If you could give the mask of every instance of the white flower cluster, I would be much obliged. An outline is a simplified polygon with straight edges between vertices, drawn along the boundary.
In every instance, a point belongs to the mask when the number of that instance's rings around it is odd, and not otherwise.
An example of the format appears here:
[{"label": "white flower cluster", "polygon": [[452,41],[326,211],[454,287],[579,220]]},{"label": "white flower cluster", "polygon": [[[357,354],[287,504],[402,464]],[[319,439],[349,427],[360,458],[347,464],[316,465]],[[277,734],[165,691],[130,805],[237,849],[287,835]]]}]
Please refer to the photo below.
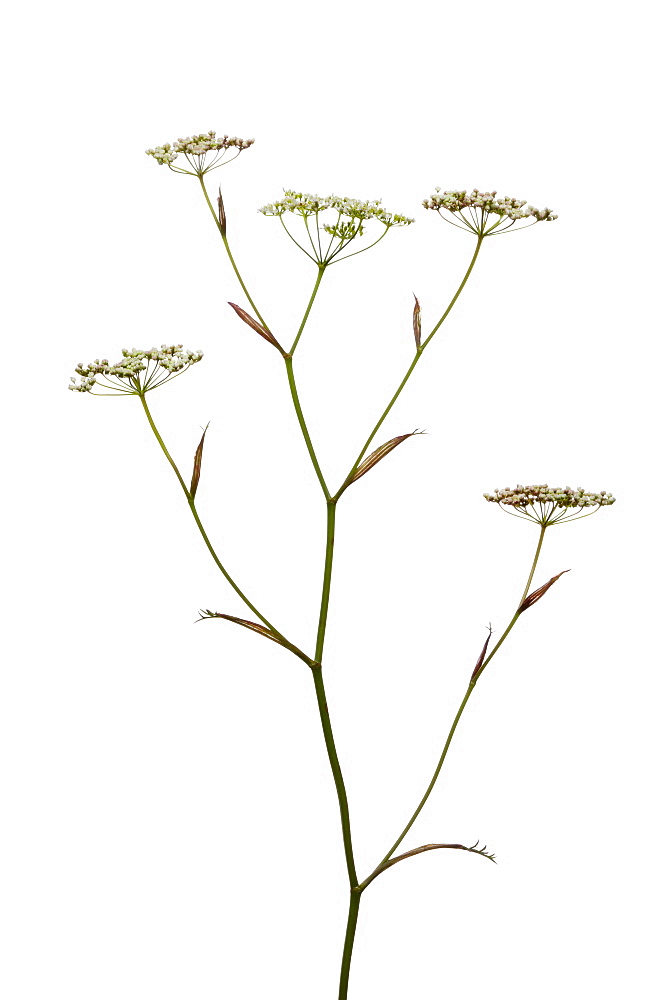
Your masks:
[{"label": "white flower cluster", "polygon": [[[146,150],[146,154],[153,157],[161,165],[167,165],[176,172],[201,175],[219,165],[229,149],[233,148],[237,149],[236,155],[253,144],[254,140],[246,140],[226,135],[217,138],[215,131],[208,132],[181,138],[154,148]],[[190,171],[183,168],[170,166],[176,158],[182,152],[194,170]],[[206,158],[209,153],[215,154],[212,160],[206,164]]]},{"label": "white flower cluster", "polygon": [[[499,504],[506,508],[512,508],[511,513],[527,517],[542,524],[549,524],[582,516],[586,513],[592,513],[600,507],[615,504],[615,499],[612,494],[602,490],[598,493],[585,491],[582,487],[574,488],[568,487],[551,487],[547,484],[525,486],[518,485],[514,488],[495,489],[493,494],[484,493],[485,500]],[[592,510],[580,512],[579,508],[592,508]]]},{"label": "white flower cluster", "polygon": [[[526,201],[507,197],[496,198],[497,192],[481,192],[477,189],[442,191],[438,186],[431,198],[423,200],[423,207],[437,211],[446,210],[461,221],[466,227],[478,235],[487,235],[504,231],[509,228],[517,221],[531,219],[535,222],[555,220],[559,217],[548,208],[538,209],[530,205],[525,208]],[[489,215],[496,215],[500,218],[488,226]],[[464,210],[468,210],[471,218],[464,214]]]},{"label": "white flower cluster", "polygon": [[[262,207],[258,211],[267,216],[278,216],[285,227],[283,216],[287,213],[292,213],[302,218],[305,223],[312,254],[288,232],[290,236],[311,259],[320,265],[328,265],[335,257],[340,261],[351,254],[340,256],[340,252],[355,238],[364,235],[366,221],[376,220],[384,225],[383,233],[372,243],[356,252],[368,249],[381,239],[392,227],[409,225],[415,221],[402,215],[387,212],[381,205],[381,200],[364,201],[332,195],[324,197],[285,189],[283,199]],[[327,222],[319,221],[319,214],[327,211],[336,212],[337,218]],[[312,233],[308,220],[314,216],[314,227]],[[330,237],[329,242],[324,238],[323,234]]]},{"label": "white flower cluster", "polygon": [[[342,216],[361,221],[377,220],[388,226],[408,225],[416,221],[403,215],[388,213],[381,205],[381,199],[366,201],[332,195],[324,197],[285,189],[283,199],[260,208],[259,212],[268,216],[280,216],[287,212],[298,214],[305,218],[316,215],[328,209],[332,209]],[[335,226],[324,226],[329,233]]]},{"label": "white flower cluster", "polygon": [[103,387],[130,394],[148,391],[157,387],[202,359],[204,352],[185,350],[182,344],[169,346],[164,344],[159,348],[154,347],[145,351],[135,348],[122,350],[123,358],[112,366],[107,359],[97,360],[86,365],[82,362],[74,369],[80,377],[80,382],[72,375],[68,389],[80,392],[92,392],[100,377],[104,380]]}]

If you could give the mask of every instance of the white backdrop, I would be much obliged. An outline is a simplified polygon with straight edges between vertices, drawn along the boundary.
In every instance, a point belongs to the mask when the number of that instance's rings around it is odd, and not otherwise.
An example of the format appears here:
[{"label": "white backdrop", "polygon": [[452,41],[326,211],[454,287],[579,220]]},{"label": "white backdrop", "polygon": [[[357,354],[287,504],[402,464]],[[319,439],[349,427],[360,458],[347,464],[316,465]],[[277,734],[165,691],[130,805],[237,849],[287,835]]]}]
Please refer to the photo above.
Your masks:
[{"label": "white backdrop", "polygon": [[303,403],[325,473],[334,484],[343,476],[412,357],[412,292],[422,304],[425,331],[441,313],[466,269],[474,242],[419,206],[436,186],[493,189],[558,211],[559,221],[486,243],[463,297],[428,350],[377,440],[424,428],[345,494],[340,506],[325,674],[339,752],[346,773],[359,869],[366,876],[396,837],[425,789],[490,622],[502,629],[524,584],[538,532],[484,503],[482,492],[517,482],[547,482],[615,492],[619,502],[593,518],[549,532],[534,584],[573,568],[519,624],[479,684],[457,733],[439,784],[403,848],[437,840],[488,844],[499,864],[460,852],[434,852],[402,863],[377,880],[363,897],[351,982],[350,1000],[445,1000],[656,997],[662,897],[661,350],[656,45],[649,5],[430,5],[420,0],[394,11],[362,5],[136,3],[101,8],[79,3],[38,5],[13,20],[5,136],[8,309],[5,397],[7,616],[2,712],[3,995],[9,1000],[334,1000],[346,912],[345,872],[337,810],[308,669],[285,651],[222,620],[192,625],[201,606],[242,616],[245,610],[213,566],[136,400],[83,397],[65,388],[77,361],[118,355],[120,347],[182,342],[205,352],[203,363],[150,397],[154,417],[187,478],[202,425],[210,421],[199,494],[201,514],[227,566],[265,614],[308,650],[313,648],[324,546],[325,508],[296,424],[279,355],[238,321],[226,303],[243,300],[194,178],[176,176],[144,155],[146,147],[209,128],[257,140],[254,147],[209,179],[223,184],[232,246],[247,282],[274,331],[288,343],[309,296],[315,268],[257,208],[289,187],[372,199],[418,220],[370,252],[329,270],[296,358]]}]

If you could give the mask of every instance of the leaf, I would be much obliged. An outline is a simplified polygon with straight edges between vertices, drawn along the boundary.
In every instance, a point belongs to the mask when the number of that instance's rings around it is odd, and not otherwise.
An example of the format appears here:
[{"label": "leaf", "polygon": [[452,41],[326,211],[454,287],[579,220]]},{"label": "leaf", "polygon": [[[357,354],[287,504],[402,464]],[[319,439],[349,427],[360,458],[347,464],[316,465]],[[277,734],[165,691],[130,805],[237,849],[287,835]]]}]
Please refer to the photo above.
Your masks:
[{"label": "leaf", "polygon": [[496,864],[496,860],[495,855],[487,853],[487,847],[478,848],[479,841],[477,841],[471,848],[461,844],[427,844],[404,853],[396,857],[392,858],[378,866],[362,884],[363,890],[380,874],[399,862],[411,857],[433,850],[444,849],[455,849],[477,854],[487,858]]},{"label": "leaf", "polygon": [[292,644],[282,637],[276,634],[267,627],[259,623],[222,613],[213,612],[207,609],[199,611],[201,616],[197,621],[213,618],[219,618],[227,620],[240,625],[273,641],[292,652],[311,666],[313,661],[296,646]]},{"label": "leaf", "polygon": [[227,303],[233,308],[238,316],[249,326],[256,332],[279,350],[282,354],[286,354],[276,339],[270,331],[239,306],[232,302]]},{"label": "leaf", "polygon": [[225,236],[226,234],[226,216],[221,191],[221,186],[220,184],[217,202],[218,204],[218,216],[220,232]]},{"label": "leaf", "polygon": [[356,481],[368,472],[401,443],[412,436],[424,433],[423,431],[416,431],[398,436],[388,441],[371,453],[349,477],[344,488],[352,483]]},{"label": "leaf", "polygon": [[486,639],[477,662],[474,668],[473,672],[471,676],[471,681],[476,676],[481,669],[483,664],[492,632],[491,626],[490,624],[488,635]]},{"label": "leaf", "polygon": [[421,343],[421,308],[418,300],[414,292],[415,303],[413,313],[413,328],[417,351],[420,351]]},{"label": "leaf", "polygon": [[561,576],[570,571],[571,570],[565,570],[553,577],[546,583],[526,597],[518,609],[518,614],[529,608],[538,601]]},{"label": "leaf", "polygon": [[201,472],[202,458],[204,442],[205,437],[209,424],[209,422],[203,431],[203,434],[195,453],[193,471],[190,490],[190,494],[193,501],[197,490]]}]

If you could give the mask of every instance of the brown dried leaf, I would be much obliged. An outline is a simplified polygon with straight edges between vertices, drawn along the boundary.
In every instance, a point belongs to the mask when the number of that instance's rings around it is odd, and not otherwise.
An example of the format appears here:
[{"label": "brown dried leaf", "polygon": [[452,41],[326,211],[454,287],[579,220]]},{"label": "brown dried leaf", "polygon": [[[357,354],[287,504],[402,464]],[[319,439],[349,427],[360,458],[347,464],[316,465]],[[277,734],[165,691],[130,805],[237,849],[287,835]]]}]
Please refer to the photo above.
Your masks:
[{"label": "brown dried leaf", "polygon": [[571,570],[565,570],[553,577],[546,583],[526,597],[518,609],[518,614],[529,608],[538,601],[561,576],[570,571]]},{"label": "brown dried leaf", "polygon": [[394,438],[383,444],[368,456],[348,479],[347,486],[356,481],[368,472],[402,442],[414,435],[424,433],[420,431],[415,431]]},{"label": "brown dried leaf", "polygon": [[418,300],[414,293],[415,303],[413,313],[413,329],[417,349],[419,352],[421,345],[421,308]]},{"label": "brown dried leaf", "polygon": [[283,354],[285,353],[276,339],[270,331],[256,320],[247,312],[235,303],[229,302],[228,304],[233,308],[238,316],[249,326],[256,332],[279,350]]},{"label": "brown dried leaf", "polygon": [[404,860],[432,850],[445,849],[455,849],[477,854],[487,858],[496,864],[496,860],[495,855],[488,853],[486,845],[481,850],[478,846],[480,841],[477,841],[471,848],[461,844],[451,844],[447,843],[429,844],[419,847],[392,858],[380,864],[362,884],[363,889],[367,887],[372,881],[385,871],[396,864]]},{"label": "brown dried leaf", "polygon": [[217,201],[218,205],[218,217],[220,230],[223,235],[226,235],[226,216],[221,191],[221,186],[220,184],[218,197]]},{"label": "brown dried leaf", "polygon": [[475,677],[482,667],[492,632],[491,626],[490,626],[487,637],[484,644],[477,662],[474,668],[473,672],[471,676],[471,681]]},{"label": "brown dried leaf", "polygon": [[292,652],[311,666],[313,661],[301,650],[296,646],[274,633],[267,627],[259,623],[222,613],[213,612],[207,609],[200,612],[201,616],[200,620],[204,620],[208,618],[219,618],[227,620],[240,625],[273,641]]},{"label": "brown dried leaf", "polygon": [[203,448],[205,436],[209,425],[209,422],[205,428],[198,446],[195,453],[193,471],[190,490],[190,494],[193,500],[197,490],[201,472]]},{"label": "brown dried leaf", "polygon": [[213,612],[206,609],[202,614],[202,618],[221,618],[233,622],[265,636],[283,646],[282,640],[277,637],[265,626],[249,620],[245,620],[237,617],[226,614]]}]

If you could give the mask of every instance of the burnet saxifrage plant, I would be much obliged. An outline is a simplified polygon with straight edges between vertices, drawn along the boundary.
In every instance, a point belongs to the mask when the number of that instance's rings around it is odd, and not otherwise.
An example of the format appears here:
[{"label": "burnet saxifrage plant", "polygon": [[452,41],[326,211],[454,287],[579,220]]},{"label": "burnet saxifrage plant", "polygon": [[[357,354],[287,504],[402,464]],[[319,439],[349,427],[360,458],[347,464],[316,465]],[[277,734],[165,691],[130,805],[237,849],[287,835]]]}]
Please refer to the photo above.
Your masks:
[{"label": "burnet saxifrage plant", "polygon": [[377,244],[394,228],[410,225],[414,219],[385,211],[379,200],[365,201],[333,195],[323,197],[287,189],[282,198],[259,209],[266,216],[277,217],[289,237],[316,265],[315,284],[300,324],[289,343],[285,332],[274,333],[252,298],[233,257],[227,237],[226,215],[220,187],[215,210],[205,185],[205,174],[231,161],[254,142],[209,131],[147,150],[148,155],[174,172],[196,177],[249,308],[230,302],[238,317],[282,355],[295,415],[326,505],[327,529],[318,629],[313,645],[297,646],[288,636],[286,627],[277,628],[241,590],[213,547],[198,514],[195,501],[200,479],[206,428],[195,451],[191,479],[187,484],[158,430],[147,403],[147,394],[200,362],[204,353],[177,345],[122,350],[122,359],[112,364],[106,359],[78,365],[69,389],[96,395],[137,395],[157,441],[176,476],[203,539],[217,567],[253,617],[245,618],[213,610],[201,610],[201,619],[227,619],[282,645],[307,665],[311,671],[326,749],[338,800],[349,885],[349,914],[342,951],[338,998],[347,999],[353,944],[362,895],[372,882],[398,862],[424,852],[441,849],[461,850],[495,860],[484,846],[434,842],[396,853],[432,792],[462,714],[477,683],[522,615],[542,598],[567,569],[531,591],[531,587],[547,529],[596,512],[616,502],[610,492],[541,485],[507,487],[485,494],[485,499],[510,514],[535,523],[539,529],[536,550],[524,588],[510,622],[491,647],[493,631],[489,630],[427,789],[388,852],[367,875],[356,871],[348,803],[342,768],[337,754],[324,690],[323,654],[332,577],[336,508],[345,491],[412,434],[398,435],[367,454],[379,431],[435,333],[447,317],[468,280],[485,239],[558,218],[550,209],[536,209],[523,201],[475,189],[442,191],[439,187],[422,205],[453,225],[472,234],[475,241],[472,258],[459,286],[433,328],[423,337],[420,304],[416,298],[413,315],[414,358],[337,490],[329,486],[318,460],[301,405],[292,362],[326,269]]}]

